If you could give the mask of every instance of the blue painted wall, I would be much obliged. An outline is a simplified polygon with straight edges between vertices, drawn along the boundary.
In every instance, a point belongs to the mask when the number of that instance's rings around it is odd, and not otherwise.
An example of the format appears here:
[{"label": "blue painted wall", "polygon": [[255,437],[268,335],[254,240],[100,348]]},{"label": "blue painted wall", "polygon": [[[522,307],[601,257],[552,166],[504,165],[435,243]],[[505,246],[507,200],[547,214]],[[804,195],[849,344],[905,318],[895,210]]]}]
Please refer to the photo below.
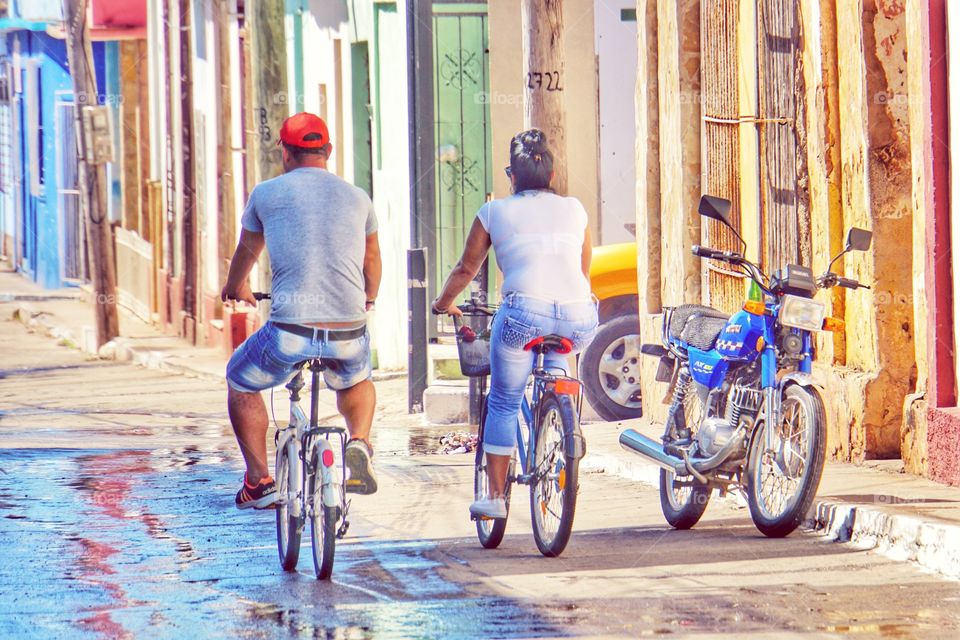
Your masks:
[{"label": "blue painted wall", "polygon": [[[21,95],[20,107],[12,115],[18,122],[21,139],[14,142],[14,152],[20,152],[24,170],[22,191],[23,235],[20,240],[24,257],[23,270],[36,282],[47,288],[63,287],[60,250],[61,226],[58,193],[58,153],[56,117],[56,101],[72,101],[72,81],[68,68],[65,43],[42,32],[17,31],[9,34],[10,39],[19,39],[21,56],[24,61],[29,58],[39,60],[40,90],[40,120],[43,131],[42,147],[43,177],[44,182],[39,196],[33,196],[30,187],[32,178],[27,143],[25,101]],[[100,43],[93,43],[94,66],[100,94],[104,76],[104,46]]]}]

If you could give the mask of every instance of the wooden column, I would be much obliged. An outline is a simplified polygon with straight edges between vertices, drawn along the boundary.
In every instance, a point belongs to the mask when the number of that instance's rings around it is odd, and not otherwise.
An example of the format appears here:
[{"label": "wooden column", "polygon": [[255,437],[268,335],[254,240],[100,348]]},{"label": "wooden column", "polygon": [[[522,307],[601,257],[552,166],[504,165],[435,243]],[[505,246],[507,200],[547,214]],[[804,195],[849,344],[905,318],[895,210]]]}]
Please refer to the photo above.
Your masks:
[{"label": "wooden column", "polygon": [[[802,66],[805,82],[806,148],[810,219],[811,225],[811,264],[815,274],[823,273],[832,257],[842,249],[843,239],[839,147],[831,142],[836,138],[839,128],[837,81],[837,42],[836,19],[832,0],[800,0],[803,39]],[[823,364],[844,363],[845,339],[842,333],[822,333],[817,335],[817,360]],[[817,298],[826,302],[828,314],[843,318],[843,292],[839,287],[829,292],[821,293]]]},{"label": "wooden column", "polygon": [[[735,227],[740,228],[739,185],[739,130],[738,60],[737,41],[739,18],[739,0],[720,0],[703,4],[701,11],[703,122],[702,128],[704,193],[729,199],[732,203],[731,220]],[[731,270],[724,263],[701,260],[705,304],[733,313],[743,304],[744,286],[741,278],[731,275]],[[702,220],[702,241],[705,246],[719,249],[740,251],[742,246],[731,231],[715,221]]]},{"label": "wooden column", "polygon": [[701,294],[699,260],[690,254],[690,247],[700,241],[700,222],[696,207],[700,192],[700,81],[699,58],[699,0],[658,0],[659,124],[662,253],[661,280],[662,303],[667,306],[700,302]]},{"label": "wooden column", "polygon": [[251,53],[250,66],[253,94],[251,98],[253,106],[255,134],[249,142],[256,159],[256,182],[274,177],[282,172],[281,150],[276,144],[282,122],[289,114],[287,86],[286,42],[284,32],[285,0],[259,0],[251,4],[247,10],[248,29],[246,34],[251,40]]},{"label": "wooden column", "polygon": [[216,7],[216,40],[220,111],[217,132],[217,174],[219,176],[217,184],[219,209],[218,214],[218,271],[219,282],[225,283],[230,259],[237,241],[236,220],[236,208],[234,198],[234,183],[232,139],[233,105],[233,89],[231,83],[231,59],[234,54],[232,49],[234,45],[230,36],[232,19],[230,13],[231,0],[218,0]]},{"label": "wooden column", "polygon": [[74,96],[75,104],[78,163],[78,179],[82,209],[86,217],[87,237],[91,254],[93,287],[98,346],[102,345],[119,335],[119,323],[117,309],[116,277],[112,231],[107,217],[106,196],[106,177],[103,165],[93,165],[86,162],[87,151],[92,141],[83,133],[82,110],[85,105],[97,105],[97,93],[92,52],[86,20],[87,14],[87,3],[83,0],[64,0],[63,8],[67,37],[67,49],[69,65],[74,85]]},{"label": "wooden column", "polygon": [[639,311],[642,317],[648,314],[660,312],[661,306],[660,277],[661,259],[660,165],[659,150],[659,133],[657,27],[656,0],[637,0],[638,52],[638,71],[635,88],[636,138],[636,234],[638,262]]},{"label": "wooden column", "polygon": [[561,194],[567,194],[567,174],[566,123],[563,94],[566,83],[564,73],[563,22],[562,0],[522,0],[524,71],[526,81],[525,98],[525,128],[540,128],[548,136],[548,144],[554,156],[554,190]]}]

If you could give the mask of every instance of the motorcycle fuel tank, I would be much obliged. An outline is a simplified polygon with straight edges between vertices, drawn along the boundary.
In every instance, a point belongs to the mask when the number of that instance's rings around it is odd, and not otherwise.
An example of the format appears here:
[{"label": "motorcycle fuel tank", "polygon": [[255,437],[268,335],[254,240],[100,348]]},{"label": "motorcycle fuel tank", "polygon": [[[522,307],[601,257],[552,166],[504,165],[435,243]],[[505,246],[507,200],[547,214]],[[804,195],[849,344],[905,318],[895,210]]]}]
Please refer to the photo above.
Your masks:
[{"label": "motorcycle fuel tank", "polygon": [[724,359],[739,361],[752,361],[759,355],[758,340],[762,337],[764,330],[764,316],[760,316],[741,310],[732,316],[724,328],[717,340],[715,348]]}]

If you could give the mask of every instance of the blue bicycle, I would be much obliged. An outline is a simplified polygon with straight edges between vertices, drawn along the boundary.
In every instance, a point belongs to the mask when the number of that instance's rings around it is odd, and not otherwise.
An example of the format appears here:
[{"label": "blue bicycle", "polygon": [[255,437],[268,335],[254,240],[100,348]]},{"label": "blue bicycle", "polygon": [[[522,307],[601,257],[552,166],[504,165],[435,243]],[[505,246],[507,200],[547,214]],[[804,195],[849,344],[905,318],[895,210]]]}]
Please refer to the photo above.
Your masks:
[{"label": "blue bicycle", "polygon": [[[585,452],[585,443],[579,426],[579,417],[582,398],[580,380],[566,375],[565,371],[545,368],[545,356],[551,353],[565,354],[572,352],[573,344],[568,338],[556,335],[536,337],[523,348],[536,354],[528,393],[523,399],[517,426],[518,449],[510,465],[504,495],[509,516],[511,488],[514,483],[528,485],[534,538],[540,552],[549,558],[560,555],[568,543],[572,529],[578,490],[578,465]],[[487,405],[486,378],[490,372],[490,327],[495,308],[471,302],[458,307],[464,316],[454,318],[461,369],[464,375],[480,378],[481,410],[474,473],[475,496],[479,498],[488,494],[487,468],[482,444]],[[503,539],[507,518],[498,519],[470,516],[475,521],[479,540],[484,548],[496,548]]]}]

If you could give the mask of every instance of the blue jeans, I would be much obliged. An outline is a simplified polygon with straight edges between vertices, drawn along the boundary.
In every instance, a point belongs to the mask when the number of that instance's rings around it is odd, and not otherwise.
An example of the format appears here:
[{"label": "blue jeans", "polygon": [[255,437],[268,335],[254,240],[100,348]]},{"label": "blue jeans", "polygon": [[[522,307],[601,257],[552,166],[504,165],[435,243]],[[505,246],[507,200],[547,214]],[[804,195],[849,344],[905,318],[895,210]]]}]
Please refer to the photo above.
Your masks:
[{"label": "blue jeans", "polygon": [[279,329],[273,322],[267,322],[235,351],[228,363],[226,375],[228,384],[236,390],[247,393],[260,391],[285,384],[292,376],[296,364],[314,358],[322,358],[329,363],[323,373],[324,381],[329,388],[336,390],[348,389],[370,378],[372,374],[368,332],[353,340],[326,340],[325,329],[316,329],[313,339]]},{"label": "blue jeans", "polygon": [[[593,302],[557,303],[509,292],[494,318],[491,337],[491,377],[484,431],[483,445],[486,452],[497,455],[512,455],[517,443],[518,414],[536,356],[533,351],[524,351],[523,346],[536,337],[551,334],[561,335],[572,340],[575,354],[585,348],[593,338],[598,324],[597,305]],[[548,354],[545,360],[545,367],[566,371],[568,367],[568,355]]]}]

